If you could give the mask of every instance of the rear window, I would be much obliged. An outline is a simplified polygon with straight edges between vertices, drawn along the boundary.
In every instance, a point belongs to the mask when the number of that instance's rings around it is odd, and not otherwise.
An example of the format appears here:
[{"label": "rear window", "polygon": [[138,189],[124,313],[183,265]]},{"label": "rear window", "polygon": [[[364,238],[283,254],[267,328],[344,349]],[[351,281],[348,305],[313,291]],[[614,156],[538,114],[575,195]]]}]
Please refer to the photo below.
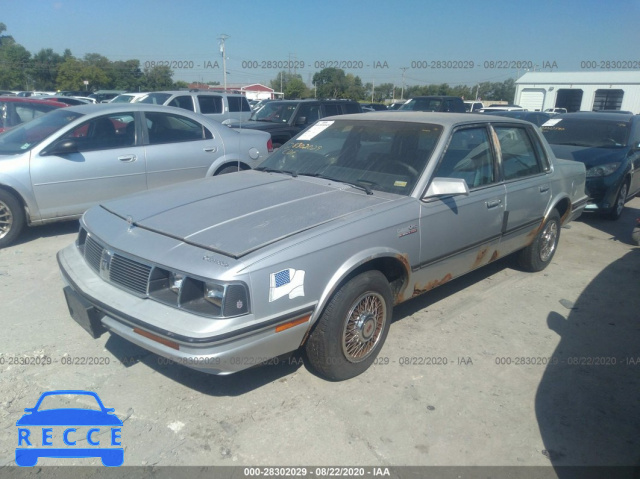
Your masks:
[{"label": "rear window", "polygon": [[[353,103],[345,103],[343,105],[345,113],[359,113],[361,112],[361,108],[357,104]],[[375,105],[372,105],[373,108],[376,109]]]},{"label": "rear window", "polygon": [[230,112],[237,112],[244,111],[248,112],[251,111],[250,106],[246,97],[238,96],[229,96],[227,98]]}]

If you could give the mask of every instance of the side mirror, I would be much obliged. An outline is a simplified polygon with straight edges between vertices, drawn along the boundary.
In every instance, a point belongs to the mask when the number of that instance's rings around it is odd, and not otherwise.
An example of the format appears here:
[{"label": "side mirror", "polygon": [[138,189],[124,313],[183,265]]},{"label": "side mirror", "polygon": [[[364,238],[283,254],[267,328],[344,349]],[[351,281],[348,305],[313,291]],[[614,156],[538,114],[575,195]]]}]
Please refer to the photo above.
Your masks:
[{"label": "side mirror", "polygon": [[64,156],[65,154],[78,153],[79,151],[76,141],[71,139],[72,140],[66,140],[55,143],[41,152],[41,156],[54,155],[60,156]]},{"label": "side mirror", "polygon": [[303,116],[297,118],[295,124],[299,126],[300,125],[305,125],[307,120],[307,118]]},{"label": "side mirror", "polygon": [[426,199],[435,197],[450,196],[462,195],[469,196],[469,189],[465,180],[457,178],[449,178],[435,177],[432,181],[423,199]]}]

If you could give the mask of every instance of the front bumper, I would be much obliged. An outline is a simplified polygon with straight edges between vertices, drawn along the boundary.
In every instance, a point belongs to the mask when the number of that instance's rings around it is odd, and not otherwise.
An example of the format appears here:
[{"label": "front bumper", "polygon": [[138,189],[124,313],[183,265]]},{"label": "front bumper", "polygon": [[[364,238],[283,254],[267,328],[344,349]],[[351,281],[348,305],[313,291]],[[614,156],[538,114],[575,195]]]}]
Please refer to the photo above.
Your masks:
[{"label": "front bumper", "polygon": [[598,211],[605,212],[610,210],[615,206],[616,198],[624,177],[616,174],[613,174],[605,177],[593,178],[587,178],[586,183],[586,189],[589,195],[590,199],[585,209],[587,211]]},{"label": "front bumper", "polygon": [[57,258],[64,279],[68,285],[65,294],[71,311],[81,305],[89,310],[95,332],[99,334],[101,326],[141,347],[185,366],[213,374],[228,374],[267,362],[271,359],[295,350],[300,346],[309,326],[309,318],[313,309],[290,312],[274,318],[265,318],[258,321],[248,318],[246,325],[238,327],[237,322],[229,327],[219,326],[214,333],[190,326],[200,324],[206,321],[223,325],[225,321],[205,318],[147,299],[137,297],[103,281],[86,263],[76,246],[72,244],[59,252]]}]

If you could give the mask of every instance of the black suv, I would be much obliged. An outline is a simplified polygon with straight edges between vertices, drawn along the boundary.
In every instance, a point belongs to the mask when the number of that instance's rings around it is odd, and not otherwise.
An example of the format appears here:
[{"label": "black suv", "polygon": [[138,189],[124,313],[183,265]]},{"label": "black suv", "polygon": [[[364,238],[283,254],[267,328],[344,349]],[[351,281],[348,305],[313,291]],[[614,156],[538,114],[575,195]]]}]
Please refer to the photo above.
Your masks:
[{"label": "black suv", "polygon": [[277,148],[319,119],[328,116],[362,112],[360,104],[352,100],[278,100],[268,102],[261,108],[253,112],[250,120],[239,124],[228,125],[237,128],[248,128],[257,129],[269,132],[272,138],[273,147]]},{"label": "black suv", "polygon": [[401,111],[418,111],[441,112],[456,112],[465,113],[466,109],[463,101],[460,97],[450,96],[419,96],[409,100],[398,109]]}]

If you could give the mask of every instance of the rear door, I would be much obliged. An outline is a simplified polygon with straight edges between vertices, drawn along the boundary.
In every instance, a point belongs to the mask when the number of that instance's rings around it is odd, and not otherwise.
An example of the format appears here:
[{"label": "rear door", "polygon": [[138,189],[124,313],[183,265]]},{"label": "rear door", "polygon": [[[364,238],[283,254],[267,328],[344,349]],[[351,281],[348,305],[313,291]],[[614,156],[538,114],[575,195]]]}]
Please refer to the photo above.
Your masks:
[{"label": "rear door", "polygon": [[145,120],[143,124],[145,132],[147,176],[147,182],[149,189],[169,184],[205,177],[210,166],[216,159],[224,154],[224,146],[219,132],[209,130],[206,126],[195,120],[177,113],[157,112],[144,112]]},{"label": "rear door", "polygon": [[504,235],[501,248],[504,254],[514,251],[527,245],[533,240],[542,221],[546,210],[551,200],[550,165],[538,137],[528,125],[507,125],[493,124],[501,160],[501,171],[504,179],[507,192],[507,201],[506,216],[503,231]]}]

